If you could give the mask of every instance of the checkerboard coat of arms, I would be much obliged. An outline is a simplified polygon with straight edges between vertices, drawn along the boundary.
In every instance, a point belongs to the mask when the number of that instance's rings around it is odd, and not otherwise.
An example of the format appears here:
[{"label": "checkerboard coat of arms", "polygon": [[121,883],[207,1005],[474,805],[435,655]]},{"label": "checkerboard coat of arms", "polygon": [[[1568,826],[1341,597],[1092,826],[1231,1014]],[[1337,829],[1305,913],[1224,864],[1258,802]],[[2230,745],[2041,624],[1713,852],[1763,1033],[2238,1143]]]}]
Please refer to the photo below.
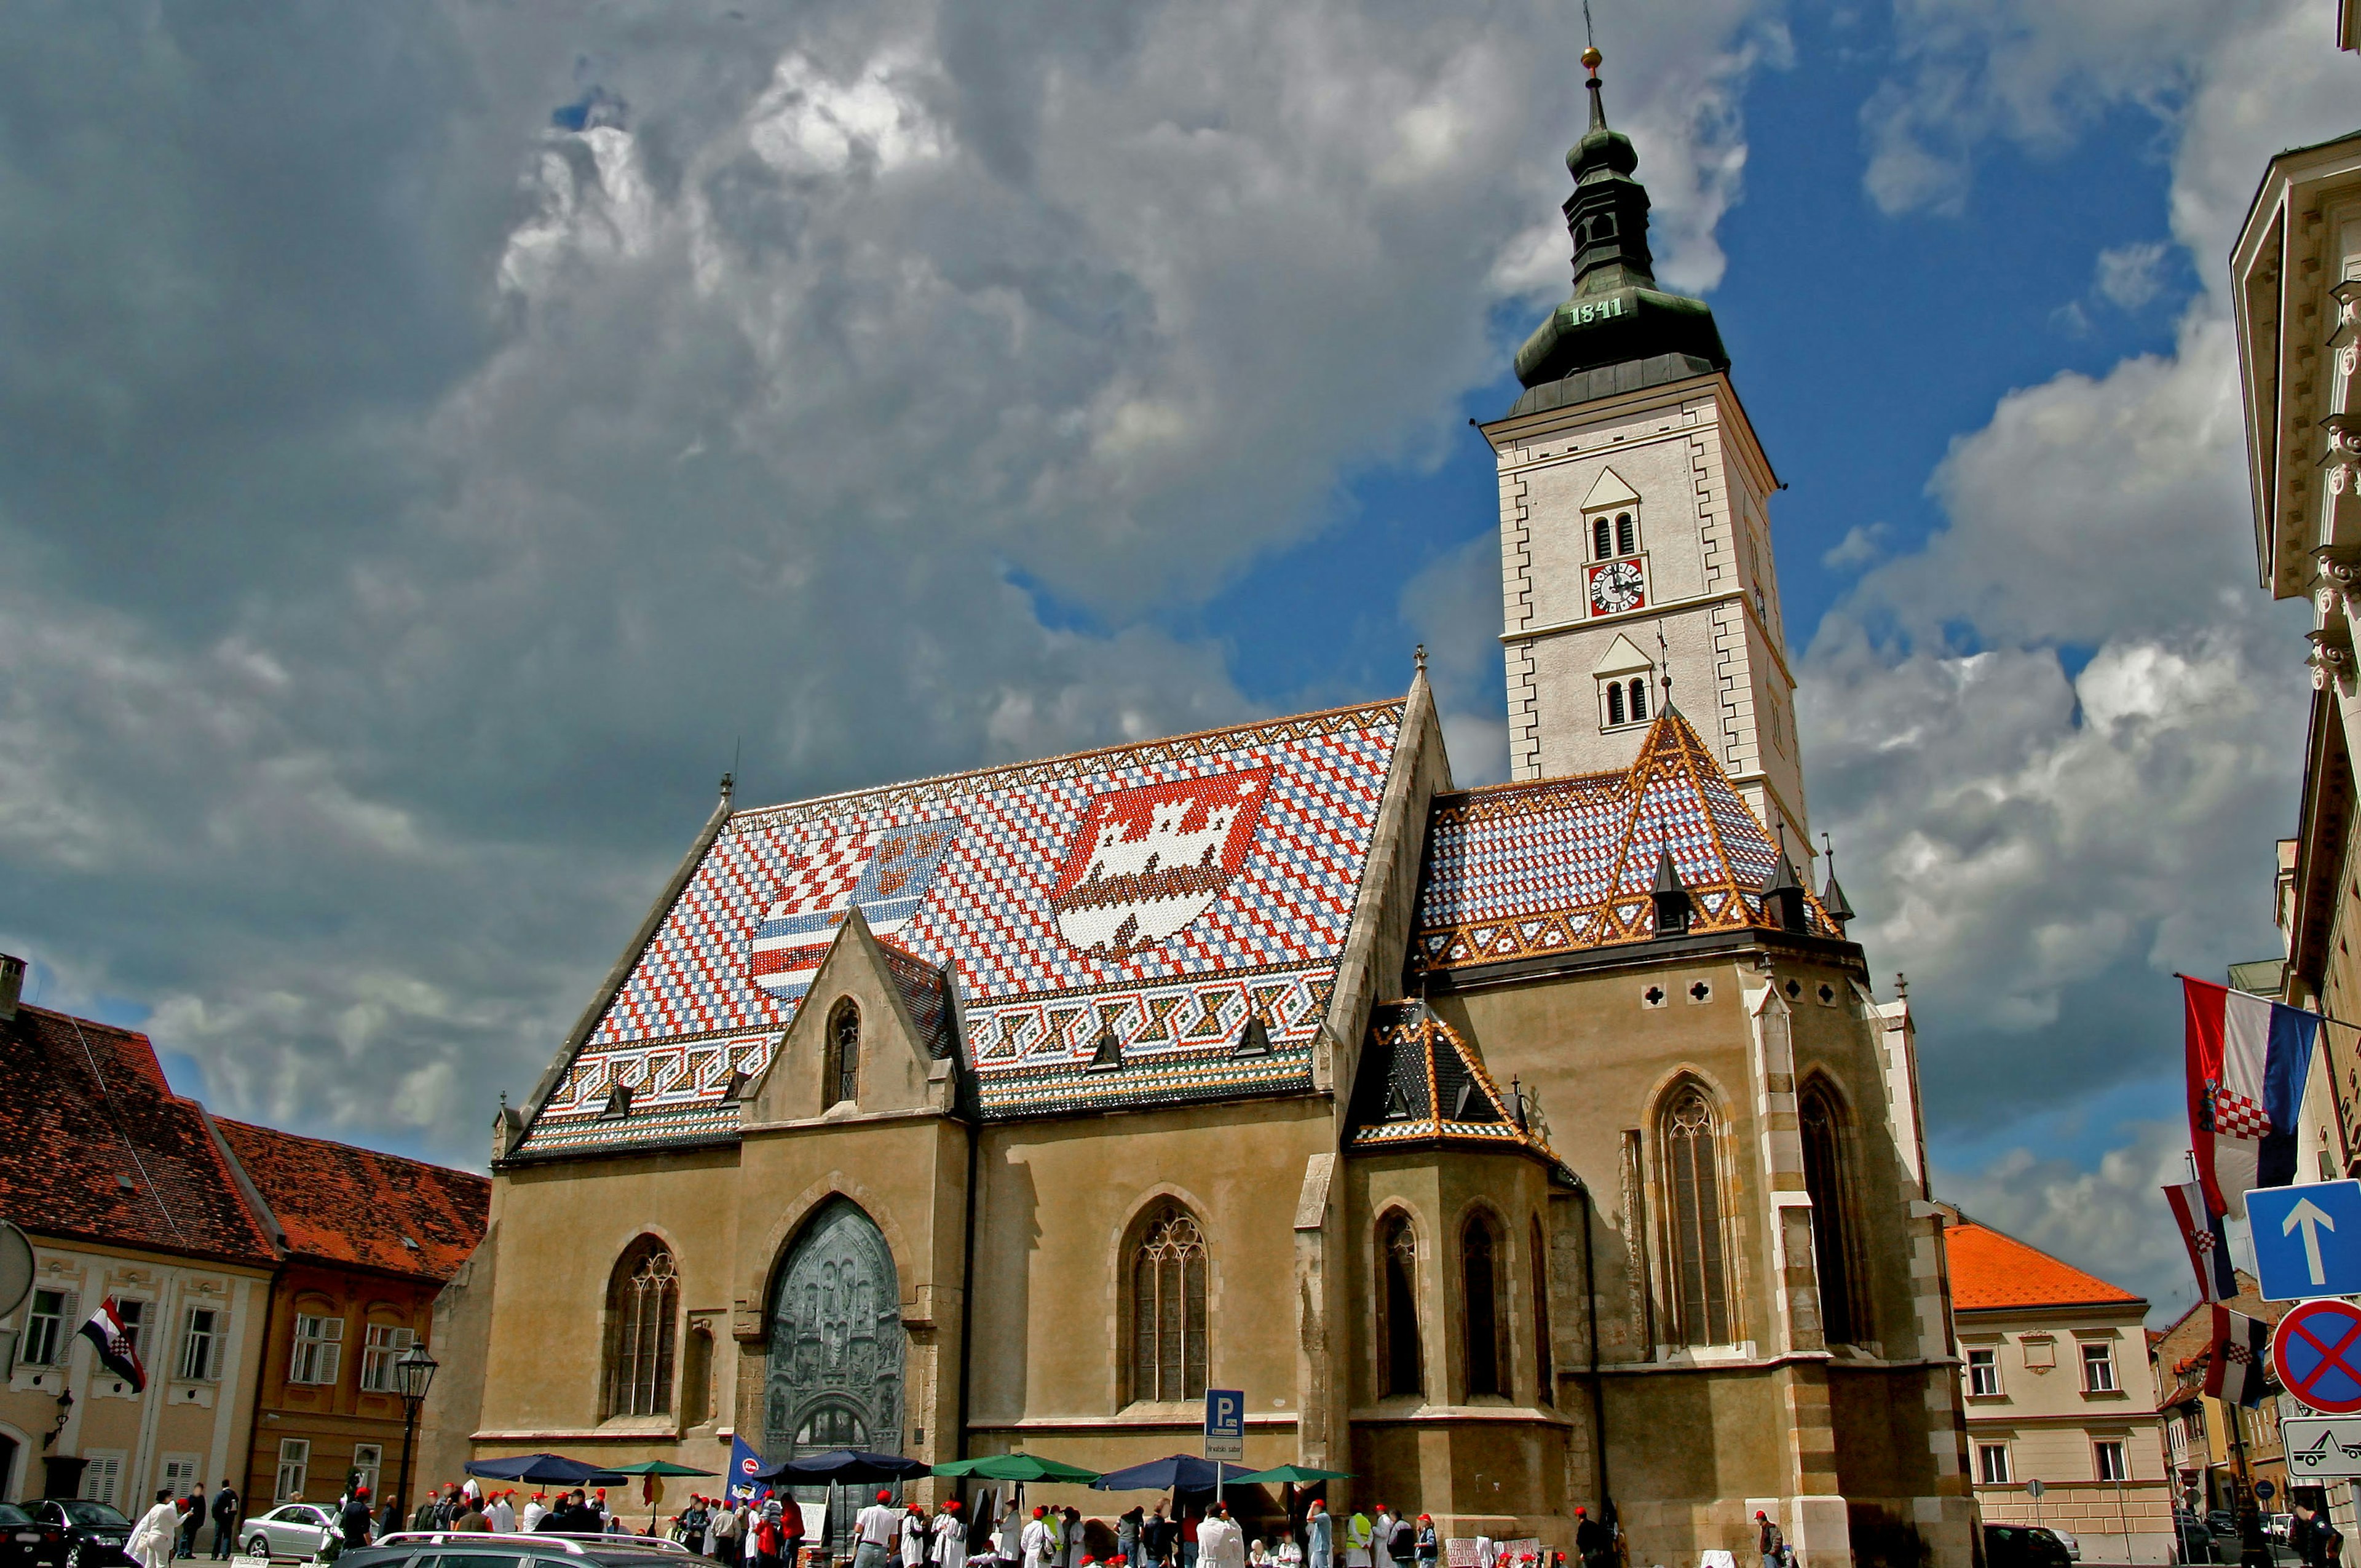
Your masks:
[{"label": "checkerboard coat of arms", "polygon": [[1246,861],[1268,796],[1272,770],[1266,766],[1226,773],[1133,787],[1097,795],[1069,851],[1050,899],[1059,931],[1067,945],[1084,954],[1115,958],[1145,950],[1176,936],[1213,908]]}]

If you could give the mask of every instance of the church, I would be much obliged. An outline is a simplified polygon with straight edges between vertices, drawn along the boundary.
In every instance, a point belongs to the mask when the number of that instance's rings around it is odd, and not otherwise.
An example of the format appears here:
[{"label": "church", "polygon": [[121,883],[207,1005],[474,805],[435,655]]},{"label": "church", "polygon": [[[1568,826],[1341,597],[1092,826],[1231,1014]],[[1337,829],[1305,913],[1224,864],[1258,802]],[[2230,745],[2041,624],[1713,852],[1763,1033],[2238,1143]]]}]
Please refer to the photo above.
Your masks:
[{"label": "church", "polygon": [[[1751,1552],[1760,1508],[1812,1564],[1972,1561],[1965,1435],[1906,1002],[1879,1002],[1832,873],[1817,891],[1767,508],[1778,482],[1739,400],[1711,310],[1655,282],[1633,144],[1608,125],[1592,50],[1589,127],[1568,159],[1575,285],[1515,357],[1522,395],[1482,429],[1497,457],[1511,778],[1459,788],[1422,667],[1403,696],[781,805],[720,799],[529,1098],[496,1127],[490,1232],[438,1313],[442,1437],[456,1459],[547,1449],[614,1464],[658,1457],[722,1471],[733,1433],[772,1461],[844,1445],[937,1462],[1018,1450],[1103,1471],[1198,1446],[1207,1387],[1244,1391],[1247,1463],[1347,1471],[1330,1501],[1433,1514],[1443,1534],[1571,1544],[1575,1509],[1612,1509],[1638,1564]],[[1101,1518],[1148,1498],[1032,1487]]]}]

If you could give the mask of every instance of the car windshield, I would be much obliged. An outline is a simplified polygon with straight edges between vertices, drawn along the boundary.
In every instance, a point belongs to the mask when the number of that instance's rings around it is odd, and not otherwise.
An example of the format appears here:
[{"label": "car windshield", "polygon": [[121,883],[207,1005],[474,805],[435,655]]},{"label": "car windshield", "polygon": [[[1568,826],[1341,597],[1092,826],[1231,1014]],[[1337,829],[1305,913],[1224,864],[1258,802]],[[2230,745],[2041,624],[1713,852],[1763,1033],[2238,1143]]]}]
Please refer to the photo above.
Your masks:
[{"label": "car windshield", "polygon": [[83,1525],[127,1527],[129,1522],[126,1517],[106,1505],[93,1501],[79,1499],[62,1500],[59,1506],[73,1522]]},{"label": "car windshield", "polygon": [[16,1506],[0,1503],[0,1526],[8,1526],[30,1524],[34,1522],[29,1515]]}]

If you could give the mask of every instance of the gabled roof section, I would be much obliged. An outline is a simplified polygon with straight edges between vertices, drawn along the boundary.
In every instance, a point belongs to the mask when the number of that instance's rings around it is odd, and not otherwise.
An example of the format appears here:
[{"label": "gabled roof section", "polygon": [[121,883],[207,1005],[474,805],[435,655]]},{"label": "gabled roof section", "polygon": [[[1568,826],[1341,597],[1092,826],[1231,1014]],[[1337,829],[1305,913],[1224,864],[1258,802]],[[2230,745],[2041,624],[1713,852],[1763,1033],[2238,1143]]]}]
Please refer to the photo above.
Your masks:
[{"label": "gabled roof section", "polygon": [[1362,1054],[1345,1134],[1345,1149],[1354,1152],[1443,1144],[1472,1145],[1529,1153],[1555,1164],[1558,1159],[1543,1140],[1521,1124],[1508,1098],[1496,1084],[1473,1047],[1423,1003],[1415,1000],[1381,1006],[1373,1012],[1368,1042]]},{"label": "gabled roof section", "polygon": [[[1689,932],[1779,927],[1775,913],[1766,913],[1762,891],[1778,871],[1780,855],[1768,833],[1677,708],[1665,708],[1653,723],[1629,770],[1480,788],[1436,798],[1426,847],[1426,866],[1413,924],[1411,963],[1428,970],[1460,969],[1649,940],[1654,934],[1651,894],[1665,850],[1694,902]],[[1802,894],[1811,931],[1829,938],[1842,935],[1808,891]]]},{"label": "gabled roof section", "polygon": [[404,1157],[217,1117],[214,1122],[236,1160],[280,1224],[289,1254],[335,1266],[354,1266],[447,1282],[482,1238],[488,1219],[490,1183],[480,1176]]},{"label": "gabled roof section", "polygon": [[37,1234],[269,1266],[278,1257],[262,1221],[249,1206],[197,1102],[172,1094],[146,1035],[22,1004],[14,1019],[0,1024],[0,1210]]},{"label": "gabled roof section", "polygon": [[2146,1308],[2146,1299],[2066,1263],[1993,1227],[1965,1218],[1944,1228],[1954,1307],[1960,1310],[2025,1309],[2088,1306]]},{"label": "gabled roof section", "polygon": [[[761,1076],[847,914],[857,907],[884,946],[906,955],[912,1018],[942,1030],[972,1067],[981,1114],[995,1118],[1310,1088],[1313,1041],[1327,1014],[1405,710],[1398,699],[732,814],[700,851],[593,1026],[555,1064],[515,1156],[731,1138],[741,1118],[724,1091],[735,1073]],[[1123,1070],[1091,1075],[1087,1066],[1106,1032],[1121,1042]],[[617,1081],[633,1088],[629,1115],[588,1128]],[[1234,1055],[1251,1019],[1269,1036],[1269,1055]]]}]

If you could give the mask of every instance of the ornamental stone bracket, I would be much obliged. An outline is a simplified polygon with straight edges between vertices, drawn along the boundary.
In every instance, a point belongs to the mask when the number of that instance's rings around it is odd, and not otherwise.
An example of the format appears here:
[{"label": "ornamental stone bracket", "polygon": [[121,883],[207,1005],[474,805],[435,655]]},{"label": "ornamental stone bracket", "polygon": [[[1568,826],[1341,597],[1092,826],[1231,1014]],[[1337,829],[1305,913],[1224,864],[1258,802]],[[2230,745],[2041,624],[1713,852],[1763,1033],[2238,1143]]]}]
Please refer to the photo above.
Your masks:
[{"label": "ornamental stone bracket", "polygon": [[2315,690],[2327,690],[2332,683],[2341,697],[2351,701],[2356,695],[2354,650],[2342,632],[2323,628],[2307,634],[2312,645],[2306,661],[2312,673],[2312,683]]},{"label": "ornamental stone bracket", "polygon": [[2351,549],[2324,546],[2313,552],[2317,566],[2314,595],[2317,623],[2324,630],[2339,618],[2347,622],[2361,620],[2361,556]]}]

